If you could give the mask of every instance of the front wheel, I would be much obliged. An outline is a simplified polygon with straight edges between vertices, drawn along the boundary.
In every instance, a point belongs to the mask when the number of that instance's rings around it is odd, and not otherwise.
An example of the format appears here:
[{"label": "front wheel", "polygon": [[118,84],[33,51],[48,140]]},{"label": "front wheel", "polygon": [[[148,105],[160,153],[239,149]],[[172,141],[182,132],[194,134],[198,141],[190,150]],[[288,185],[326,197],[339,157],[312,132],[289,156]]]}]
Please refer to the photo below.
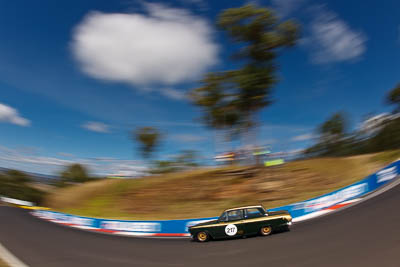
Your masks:
[{"label": "front wheel", "polygon": [[196,239],[199,242],[205,242],[209,240],[209,236],[207,232],[202,231],[198,233],[197,232]]},{"label": "front wheel", "polygon": [[267,236],[271,234],[272,233],[272,229],[271,226],[263,226],[260,230],[260,234],[263,236]]}]

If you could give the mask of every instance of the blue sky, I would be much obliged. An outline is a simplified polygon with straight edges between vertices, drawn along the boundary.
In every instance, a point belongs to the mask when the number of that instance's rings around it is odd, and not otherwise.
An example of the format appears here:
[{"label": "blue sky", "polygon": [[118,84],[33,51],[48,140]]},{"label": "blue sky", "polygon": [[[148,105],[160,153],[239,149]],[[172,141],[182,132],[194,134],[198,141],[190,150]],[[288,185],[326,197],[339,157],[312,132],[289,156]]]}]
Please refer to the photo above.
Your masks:
[{"label": "blue sky", "polygon": [[[223,150],[224,146],[214,147],[214,133],[195,121],[201,113],[184,98],[184,93],[198,85],[197,81],[208,71],[227,69],[232,66],[228,55],[234,50],[225,35],[214,27],[215,18],[221,10],[252,1],[211,1],[201,0],[145,1],[124,0],[118,1],[0,1],[0,166],[50,174],[58,172],[65,164],[78,161],[85,163],[95,174],[120,173],[134,173],[144,166],[130,137],[131,129],[142,126],[156,126],[165,134],[157,158],[167,158],[184,149],[196,149],[206,158],[211,158],[216,150]],[[374,1],[261,0],[252,2],[274,8],[283,19],[295,18],[302,25],[302,36],[297,46],[284,51],[278,60],[280,82],[273,90],[274,103],[260,113],[263,125],[257,142],[270,145],[274,151],[291,151],[303,148],[311,143],[315,127],[337,110],[349,113],[353,129],[369,113],[377,114],[391,110],[384,102],[385,94],[400,81],[400,18],[398,14],[400,2],[394,0]]]}]

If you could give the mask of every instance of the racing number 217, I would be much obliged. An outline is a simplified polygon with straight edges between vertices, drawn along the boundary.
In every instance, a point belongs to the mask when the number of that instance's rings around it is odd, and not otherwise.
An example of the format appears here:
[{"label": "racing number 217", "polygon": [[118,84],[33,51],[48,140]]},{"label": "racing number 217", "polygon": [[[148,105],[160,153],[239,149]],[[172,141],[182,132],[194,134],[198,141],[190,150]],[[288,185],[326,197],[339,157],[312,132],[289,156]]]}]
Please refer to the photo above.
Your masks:
[{"label": "racing number 217", "polygon": [[231,233],[235,232],[235,228],[233,227],[229,227],[231,228],[227,228],[226,231],[227,233]]}]

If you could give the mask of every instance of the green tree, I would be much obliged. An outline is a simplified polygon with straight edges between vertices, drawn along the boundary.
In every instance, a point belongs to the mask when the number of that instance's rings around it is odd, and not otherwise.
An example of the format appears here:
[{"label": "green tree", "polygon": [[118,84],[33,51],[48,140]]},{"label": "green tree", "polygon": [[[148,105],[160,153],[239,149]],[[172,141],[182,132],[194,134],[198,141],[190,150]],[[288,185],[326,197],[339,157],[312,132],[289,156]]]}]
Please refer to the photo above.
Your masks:
[{"label": "green tree", "polygon": [[271,10],[250,5],[242,6],[244,7],[227,9],[219,15],[217,23],[218,27],[227,33],[231,39],[240,49],[231,56],[236,61],[237,69],[207,74],[202,81],[202,86],[191,91],[190,96],[192,103],[202,108],[203,112],[202,119],[208,126],[218,130],[227,130],[230,137],[236,136],[243,131],[247,131],[257,123],[256,114],[271,103],[271,90],[278,80],[276,72],[277,68],[276,59],[282,48],[294,45],[298,37],[298,25],[291,21],[280,22]]},{"label": "green tree", "polygon": [[158,160],[153,162],[150,172],[155,174],[175,172],[185,170],[196,167],[200,165],[198,162],[200,157],[199,156],[197,151],[193,150],[184,150],[180,152],[180,154],[175,156],[168,160]]},{"label": "green tree", "polygon": [[197,163],[199,157],[198,156],[197,152],[194,150],[184,150],[180,153],[181,154],[177,156],[175,161],[178,166],[182,168],[187,168],[196,167],[199,165],[198,162]]},{"label": "green tree", "polygon": [[347,131],[348,126],[347,117],[344,112],[337,112],[330,117],[317,128],[317,133],[319,136],[318,142],[304,151],[304,154],[311,157],[318,156],[340,156],[350,154],[354,152],[355,147],[350,146],[355,142],[353,138],[349,138]]},{"label": "green tree", "polygon": [[153,162],[153,165],[150,171],[149,172],[153,174],[161,174],[174,172],[179,171],[179,169],[176,163],[176,162],[168,160],[158,160]]},{"label": "green tree", "polygon": [[388,103],[396,106],[394,111],[395,113],[400,112],[400,82],[396,87],[391,90],[387,96],[386,100]]},{"label": "green tree", "polygon": [[30,177],[26,174],[22,172],[15,170],[9,170],[4,173],[0,175],[0,196],[4,196],[17,199],[34,202],[34,203],[39,204],[42,200],[45,193],[32,187],[28,182],[32,181]]},{"label": "green tree", "polygon": [[138,129],[133,133],[133,137],[139,144],[140,151],[142,155],[145,159],[149,159],[151,155],[155,150],[156,148],[160,143],[161,135],[159,131],[155,128],[151,127],[143,127]]},{"label": "green tree", "polygon": [[343,112],[339,112],[334,114],[319,127],[319,131],[320,135],[323,140],[321,141],[335,142],[344,137],[346,133],[347,129],[347,123],[346,116]]},{"label": "green tree", "polygon": [[400,118],[396,118],[385,123],[381,130],[374,136],[368,140],[368,144],[369,152],[377,152],[387,150],[400,149]]},{"label": "green tree", "polygon": [[23,172],[16,170],[8,170],[6,173],[6,177],[7,175],[9,179],[17,183],[26,183],[31,181],[31,179],[28,175]]},{"label": "green tree", "polygon": [[61,174],[61,180],[63,184],[68,183],[82,183],[88,181],[90,178],[87,171],[85,167],[80,164],[75,163],[67,167],[66,168]]},{"label": "green tree", "polygon": [[351,142],[353,141],[348,138],[347,131],[348,123],[346,114],[342,112],[337,112],[330,117],[317,128],[317,131],[320,137],[318,143],[309,148],[305,150],[305,154],[313,156],[338,156],[345,155],[351,153]]}]

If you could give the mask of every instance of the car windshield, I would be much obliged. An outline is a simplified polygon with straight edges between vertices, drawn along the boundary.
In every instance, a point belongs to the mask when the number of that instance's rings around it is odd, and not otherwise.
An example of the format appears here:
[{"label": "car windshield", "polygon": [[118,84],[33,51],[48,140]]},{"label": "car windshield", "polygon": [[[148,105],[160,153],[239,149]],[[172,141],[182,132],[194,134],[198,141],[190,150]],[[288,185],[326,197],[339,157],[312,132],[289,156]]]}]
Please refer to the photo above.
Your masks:
[{"label": "car windshield", "polygon": [[224,212],[219,218],[218,220],[224,222],[226,222],[228,220],[227,213],[228,212]]}]

